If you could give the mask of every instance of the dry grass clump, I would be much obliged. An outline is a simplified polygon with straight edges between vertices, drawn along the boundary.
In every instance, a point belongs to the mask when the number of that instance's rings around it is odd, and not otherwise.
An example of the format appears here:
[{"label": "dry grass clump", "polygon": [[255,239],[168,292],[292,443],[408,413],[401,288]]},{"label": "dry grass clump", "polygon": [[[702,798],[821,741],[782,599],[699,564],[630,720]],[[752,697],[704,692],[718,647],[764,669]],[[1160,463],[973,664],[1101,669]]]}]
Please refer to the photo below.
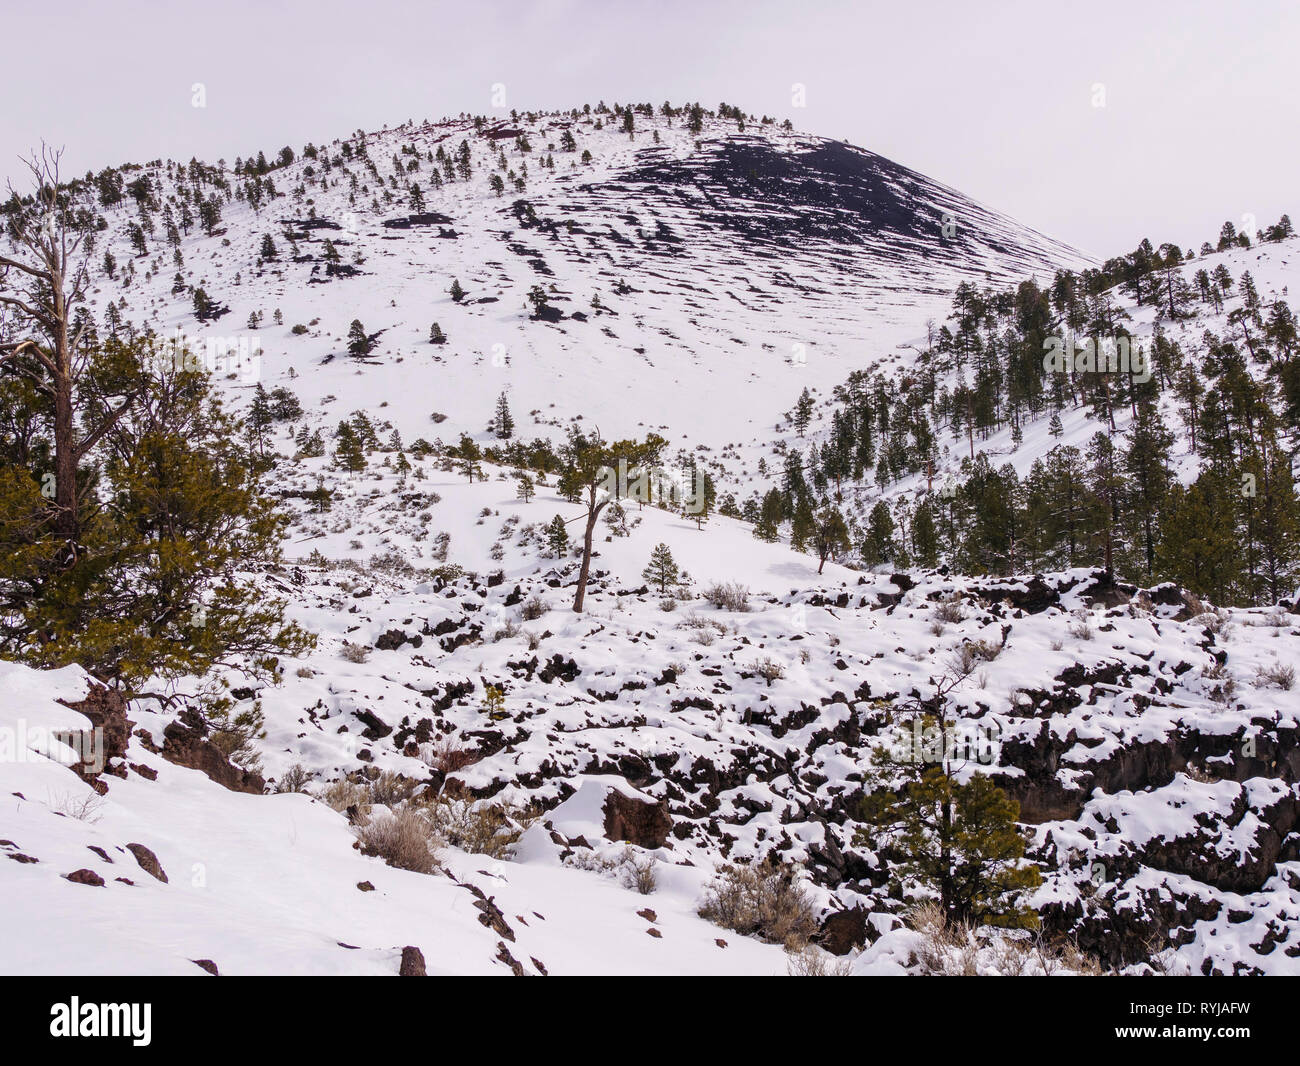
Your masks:
[{"label": "dry grass clump", "polygon": [[801,948],[818,928],[811,898],[798,881],[795,868],[765,858],[762,862],[743,865],[726,865],[720,869],[698,912],[704,918],[740,934],[797,949]]},{"label": "dry grass clump", "polygon": [[781,663],[769,657],[765,657],[754,664],[754,670],[757,675],[765,680],[767,687],[771,687],[772,681],[784,678],[784,668]]},{"label": "dry grass clump", "polygon": [[956,624],[964,620],[965,612],[960,595],[954,594],[948,598],[938,603],[935,608],[934,616],[937,622]]},{"label": "dry grass clump", "polygon": [[806,944],[801,948],[787,951],[787,972],[789,976],[849,976],[852,971],[852,962],[846,958],[839,958],[812,944]]},{"label": "dry grass clump", "polygon": [[380,857],[390,866],[425,874],[433,873],[437,868],[436,849],[428,817],[421,811],[408,805],[372,819],[357,827],[356,832],[364,854]]},{"label": "dry grass clump", "polygon": [[641,856],[629,848],[624,851],[618,866],[619,881],[624,887],[637,892],[642,895],[648,895],[654,892],[657,886],[656,859],[649,855]]},{"label": "dry grass clump", "polygon": [[363,645],[345,641],[341,645],[340,654],[343,659],[351,663],[358,664],[366,662],[369,656],[370,649]]},{"label": "dry grass clump", "polygon": [[479,755],[477,750],[466,746],[451,736],[442,736],[436,740],[421,746],[420,753],[422,760],[432,768],[446,774],[456,772],[478,761]]},{"label": "dry grass clump", "polygon": [[1062,971],[1084,975],[1100,975],[1101,964],[1066,937],[1050,941],[1040,933],[975,928],[967,923],[946,921],[941,907],[935,901],[927,901],[913,908],[907,917],[908,925],[920,935],[920,943],[912,962],[923,976],[975,976],[982,972],[1008,976],[1051,975]]},{"label": "dry grass clump", "polygon": [[702,589],[702,594],[706,601],[716,608],[740,612],[749,611],[749,587],[736,582],[716,582]]},{"label": "dry grass clump", "polygon": [[523,833],[540,815],[531,808],[516,804],[474,800],[470,797],[444,791],[435,796],[423,796],[414,801],[428,818],[433,833],[442,844],[498,859],[508,859],[512,847]]},{"label": "dry grass clump", "polygon": [[354,806],[360,808],[369,806],[369,789],[367,784],[351,781],[345,778],[340,778],[319,790],[316,794],[318,798],[336,811],[343,812]]},{"label": "dry grass clump", "polygon": [[1296,672],[1294,667],[1278,663],[1259,668],[1258,676],[1260,685],[1274,687],[1288,691],[1293,688],[1296,678]]}]

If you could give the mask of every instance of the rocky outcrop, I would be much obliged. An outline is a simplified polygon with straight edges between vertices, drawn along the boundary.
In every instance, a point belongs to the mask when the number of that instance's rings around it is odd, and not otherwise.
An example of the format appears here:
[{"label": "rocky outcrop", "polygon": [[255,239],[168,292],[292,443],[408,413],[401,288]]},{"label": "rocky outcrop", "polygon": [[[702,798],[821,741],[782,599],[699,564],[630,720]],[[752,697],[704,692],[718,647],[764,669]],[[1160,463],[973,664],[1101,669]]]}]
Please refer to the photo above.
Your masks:
[{"label": "rocky outcrop", "polygon": [[180,713],[177,720],[167,725],[164,730],[164,743],[161,754],[172,763],[201,771],[213,781],[233,791],[261,794],[265,789],[264,779],[257,773],[235,766],[217,746],[208,738],[209,728],[196,711],[188,709]]},{"label": "rocky outcrop", "polygon": [[664,845],[672,828],[673,822],[665,802],[649,802],[626,795],[616,789],[610,789],[603,807],[605,836],[612,841],[623,841],[652,850]]},{"label": "rocky outcrop", "polygon": [[59,733],[60,739],[82,755],[81,761],[71,767],[79,776],[102,794],[108,787],[98,779],[102,772],[125,777],[124,762],[133,725],[126,713],[126,699],[120,691],[93,684],[87,695],[81,702],[61,701],[67,706],[89,718],[92,730]]}]

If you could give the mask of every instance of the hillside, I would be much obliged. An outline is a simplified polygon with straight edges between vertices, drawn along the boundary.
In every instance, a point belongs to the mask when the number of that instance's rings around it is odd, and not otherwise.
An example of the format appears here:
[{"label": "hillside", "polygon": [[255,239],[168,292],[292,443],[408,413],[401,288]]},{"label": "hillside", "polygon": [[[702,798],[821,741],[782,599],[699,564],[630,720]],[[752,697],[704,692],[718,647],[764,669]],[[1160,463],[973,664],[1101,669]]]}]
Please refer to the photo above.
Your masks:
[{"label": "hillside", "polygon": [[[114,522],[55,545],[46,569],[26,509],[42,504],[45,408],[13,374],[0,392],[0,417],[12,431],[0,493],[6,621],[39,619],[0,666],[0,851],[0,970],[54,973],[1107,973],[1280,974],[1300,971],[1300,691],[1294,685],[1300,603],[1290,554],[1267,583],[1224,580],[1225,599],[1163,574],[1173,537],[1143,566],[1140,518],[1192,530],[1187,513],[1097,478],[1093,448],[1131,454],[1136,424],[1158,410],[1172,439],[1151,470],[1173,498],[1201,478],[1234,479],[1257,447],[1290,476],[1285,334],[1240,335],[1289,294],[1296,238],[1198,252],[1125,275],[873,153],[740,114],[597,110],[422,122],[232,163],[111,167],[65,188],[65,209],[93,239],[88,326],[108,356],[89,371],[88,427],[124,395],[123,418],[86,446],[84,490]],[[580,572],[585,446],[661,435],[658,463],[709,475],[706,512],[621,497],[598,514],[584,612],[572,610]],[[995,872],[936,923],[924,853],[876,805],[935,777],[986,820],[961,846]],[[1064,328],[1123,331],[1165,360],[1162,390],[1042,374],[1042,338]],[[235,586],[315,639],[299,648],[207,648]],[[171,415],[203,390],[156,362],[178,331],[243,423]],[[1064,527],[1055,495],[986,486],[1008,466],[1028,483],[1051,463],[1083,501]],[[62,629],[21,596],[31,572],[55,591]],[[136,579],[151,599],[146,640],[111,625],[136,610]],[[134,552],[101,594],[95,569],[114,566],[107,528]],[[1175,378],[1226,400],[1195,407],[1186,418]],[[924,558],[915,516],[934,505],[938,545]],[[87,624],[74,613],[85,589],[111,607]],[[1222,266],[1232,279],[1196,295],[1198,270]],[[212,498],[247,508],[240,521],[210,520]],[[48,669],[66,646],[99,666]],[[160,383],[140,398],[132,358]],[[256,484],[265,514],[237,494]],[[899,522],[882,540],[879,508]]]}]

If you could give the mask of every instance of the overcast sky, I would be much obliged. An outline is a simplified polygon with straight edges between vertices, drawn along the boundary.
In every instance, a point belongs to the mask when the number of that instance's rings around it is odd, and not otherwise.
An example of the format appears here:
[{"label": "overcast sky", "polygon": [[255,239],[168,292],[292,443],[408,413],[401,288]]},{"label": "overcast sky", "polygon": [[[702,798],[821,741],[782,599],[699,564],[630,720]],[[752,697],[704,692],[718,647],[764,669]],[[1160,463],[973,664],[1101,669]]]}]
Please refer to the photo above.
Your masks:
[{"label": "overcast sky", "polygon": [[[935,178],[1032,226],[1103,257],[1131,248],[1142,236],[1196,245],[1216,234],[1222,221],[1253,213],[1261,227],[1300,207],[1300,56],[1300,2],[1217,3],[1080,0],[1068,3],[781,0],[640,0],[457,0],[186,2],[5,0],[0,11],[4,105],[0,110],[1,174],[14,174],[16,157],[42,139],[65,146],[71,171],[154,158],[228,159],[415,119],[491,111],[493,84],[505,85],[507,106],[526,110],[620,101],[732,103],[871,149]],[[206,107],[192,107],[193,84],[204,84]],[[806,87],[806,107],[791,104],[795,84]]]}]

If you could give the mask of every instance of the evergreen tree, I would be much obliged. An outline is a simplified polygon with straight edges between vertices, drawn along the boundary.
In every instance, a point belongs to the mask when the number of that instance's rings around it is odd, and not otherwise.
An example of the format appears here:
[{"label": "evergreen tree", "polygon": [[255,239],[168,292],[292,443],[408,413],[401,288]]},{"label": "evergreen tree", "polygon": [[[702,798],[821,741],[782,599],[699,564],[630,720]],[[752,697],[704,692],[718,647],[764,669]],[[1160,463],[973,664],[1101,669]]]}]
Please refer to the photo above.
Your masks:
[{"label": "evergreen tree", "polygon": [[755,524],[754,535],[757,539],[767,542],[775,542],[779,536],[779,528],[783,518],[783,506],[780,491],[772,488],[763,498],[760,514],[758,520]]},{"label": "evergreen tree", "polygon": [[516,482],[517,492],[517,498],[527,504],[535,493],[535,485],[531,476],[527,473],[520,472]]},{"label": "evergreen tree", "polygon": [[349,328],[347,349],[350,355],[356,358],[363,358],[371,353],[374,346],[374,338],[366,333],[365,328],[359,320],[354,319],[351,323]]},{"label": "evergreen tree", "polygon": [[334,458],[335,464],[340,468],[351,473],[357,473],[366,469],[366,459],[361,441],[352,425],[346,421],[339,424]]},{"label": "evergreen tree", "polygon": [[815,403],[807,387],[805,387],[796,404],[792,418],[793,424],[799,437],[803,437],[810,423],[812,415],[815,409]]},{"label": "evergreen tree", "polygon": [[506,394],[502,392],[499,396],[496,405],[494,421],[495,435],[500,439],[508,439],[513,436],[514,428],[514,422],[510,412]]},{"label": "evergreen tree", "polygon": [[256,441],[259,454],[265,453],[265,431],[273,424],[272,406],[268,393],[260,382],[255,387],[254,396],[249,410],[248,425],[251,434]]},{"label": "evergreen tree", "polygon": [[677,584],[679,579],[679,570],[667,545],[660,542],[653,550],[647,567],[643,570],[642,577],[649,584],[658,586],[661,595],[666,594],[668,586]]},{"label": "evergreen tree", "polygon": [[895,745],[882,745],[873,752],[873,767],[858,818],[866,825],[855,834],[854,842],[886,855],[892,893],[902,898],[937,898],[946,922],[1034,929],[1038,917],[1024,904],[1024,894],[1042,882],[1038,868],[1024,861],[1026,842],[1017,825],[1019,806],[983,772],[976,772],[959,781],[956,770],[967,762],[959,743],[958,717],[951,705],[951,691],[968,676],[968,671],[942,677],[929,700],[915,697],[903,705]]},{"label": "evergreen tree", "polygon": [[810,497],[806,494],[801,494],[797,499],[791,521],[790,543],[793,550],[803,552],[807,550],[810,538],[814,535],[815,518]]},{"label": "evergreen tree", "polygon": [[819,560],[818,574],[822,573],[826,560],[849,548],[849,533],[841,513],[835,508],[829,505],[822,508],[817,514],[812,533],[812,544]]},{"label": "evergreen tree", "polygon": [[[126,343],[110,340],[101,349],[86,353],[85,380],[111,397],[117,385],[148,392],[149,418],[117,418],[103,430],[98,451],[83,456],[82,473],[95,490],[78,512],[77,557],[68,558],[49,518],[54,505],[26,466],[14,464],[16,442],[0,441],[0,654],[24,658],[43,668],[79,663],[99,680],[120,686],[131,696],[152,679],[171,681],[225,664],[266,680],[278,675],[281,656],[298,654],[312,644],[308,634],[283,620],[283,604],[253,575],[278,562],[285,522],[261,484],[261,466],[242,445],[243,428],[224,410],[206,375],[186,360],[170,360],[148,338]],[[40,469],[53,453],[52,403],[42,399],[30,404],[38,425],[26,457]],[[0,423],[9,424],[7,406],[22,397],[5,387],[0,390]],[[85,415],[94,419],[105,408],[103,399],[90,403]]]},{"label": "evergreen tree", "polygon": [[437,322],[434,322],[430,328],[429,339],[429,344],[440,345],[446,343],[446,338]]},{"label": "evergreen tree", "polygon": [[462,434],[458,446],[451,450],[451,454],[457,461],[461,471],[467,478],[471,485],[476,475],[483,479],[480,463],[483,455],[479,446],[468,434]]},{"label": "evergreen tree", "polygon": [[568,550],[568,537],[566,524],[561,516],[556,515],[547,527],[547,545],[552,554],[558,558],[562,558]]},{"label": "evergreen tree", "polygon": [[912,547],[916,565],[925,568],[932,568],[938,566],[938,539],[932,511],[928,501],[924,500],[917,507],[912,524]]},{"label": "evergreen tree", "polygon": [[879,500],[873,507],[868,520],[868,528],[862,550],[864,562],[869,566],[875,566],[891,561],[895,555],[896,549],[894,540],[895,524],[888,506],[884,500]]},{"label": "evergreen tree", "polygon": [[1223,516],[1234,511],[1223,478],[1205,470],[1189,488],[1174,483],[1166,495],[1161,521],[1163,534],[1157,553],[1158,573],[1201,596],[1207,596],[1220,603],[1229,602],[1230,591],[1240,579],[1240,568],[1237,541],[1233,523],[1224,521]]}]

